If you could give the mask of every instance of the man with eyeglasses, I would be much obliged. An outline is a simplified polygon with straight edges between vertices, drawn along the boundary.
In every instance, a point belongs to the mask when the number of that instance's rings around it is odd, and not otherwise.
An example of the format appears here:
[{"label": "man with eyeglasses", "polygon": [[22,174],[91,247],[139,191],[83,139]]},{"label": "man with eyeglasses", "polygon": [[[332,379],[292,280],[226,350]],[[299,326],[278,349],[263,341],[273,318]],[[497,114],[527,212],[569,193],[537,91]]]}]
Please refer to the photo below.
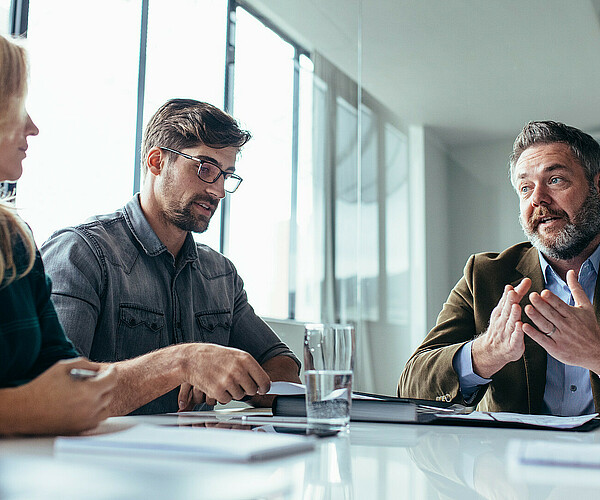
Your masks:
[{"label": "man with eyeglasses", "polygon": [[253,404],[269,404],[269,397],[262,397],[273,380],[299,381],[298,375],[300,363],[291,351],[253,310],[248,302],[242,281],[232,263],[224,256],[204,245],[195,243],[191,233],[205,231],[221,199],[238,188],[242,180],[235,172],[236,158],[241,148],[251,137],[231,116],[209,104],[189,99],[172,99],[159,108],[146,127],[142,147],[143,188],[124,207],[112,214],[93,217],[87,223],[57,231],[41,248],[47,272],[53,280],[53,299],[60,319],[68,336],[83,355],[100,362],[115,362],[121,383],[131,389],[121,392],[121,413],[127,413],[143,405],[135,413],[160,413],[191,409],[198,403],[212,404],[250,397]]}]

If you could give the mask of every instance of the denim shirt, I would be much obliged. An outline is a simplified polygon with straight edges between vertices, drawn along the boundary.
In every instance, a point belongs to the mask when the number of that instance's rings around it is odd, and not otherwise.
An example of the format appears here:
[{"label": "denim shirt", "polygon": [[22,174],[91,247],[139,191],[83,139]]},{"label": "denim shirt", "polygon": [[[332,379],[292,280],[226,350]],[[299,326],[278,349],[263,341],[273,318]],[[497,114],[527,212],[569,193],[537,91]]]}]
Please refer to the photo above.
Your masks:
[{"label": "denim shirt", "polygon": [[[66,333],[80,352],[95,361],[111,362],[129,359],[172,344],[192,342],[204,342],[234,347],[248,352],[261,364],[278,355],[290,356],[299,364],[292,352],[254,311],[248,302],[243,283],[231,261],[205,245],[195,243],[191,234],[187,236],[176,260],[155,234],[142,212],[138,194],[126,206],[112,214],[94,217],[82,225],[62,229],[53,234],[41,249],[46,269],[54,284],[52,294],[55,306]],[[140,408],[136,413],[163,413],[177,410],[177,389]]]}]

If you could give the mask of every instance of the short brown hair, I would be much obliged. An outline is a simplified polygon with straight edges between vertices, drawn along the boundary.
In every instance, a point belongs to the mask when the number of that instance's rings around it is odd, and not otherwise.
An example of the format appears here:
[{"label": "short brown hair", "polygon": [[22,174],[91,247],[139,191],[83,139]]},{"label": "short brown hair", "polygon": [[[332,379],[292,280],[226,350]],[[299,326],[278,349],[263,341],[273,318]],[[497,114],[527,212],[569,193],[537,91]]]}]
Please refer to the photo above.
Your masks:
[{"label": "short brown hair", "polygon": [[587,179],[589,183],[600,170],[600,145],[592,136],[576,128],[554,121],[530,121],[524,127],[514,142],[509,164],[509,175],[514,187],[514,168],[521,154],[530,147],[539,144],[563,143],[569,147],[577,160],[584,170]]},{"label": "short brown hair", "polygon": [[241,129],[234,118],[211,104],[191,99],[171,99],[159,108],[147,124],[142,141],[142,170],[144,177],[146,172],[145,161],[149,151],[155,147],[167,147],[178,150],[202,144],[217,149],[232,147],[240,148],[250,140],[251,136],[249,131]]}]

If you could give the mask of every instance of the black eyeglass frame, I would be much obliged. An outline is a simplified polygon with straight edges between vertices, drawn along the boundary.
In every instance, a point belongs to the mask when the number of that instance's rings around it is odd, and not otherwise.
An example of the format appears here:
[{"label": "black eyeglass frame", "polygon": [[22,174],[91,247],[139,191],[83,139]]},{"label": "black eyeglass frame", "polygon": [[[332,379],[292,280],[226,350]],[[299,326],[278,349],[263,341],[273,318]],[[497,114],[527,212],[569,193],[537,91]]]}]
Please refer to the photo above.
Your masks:
[{"label": "black eyeglass frame", "polygon": [[[159,149],[171,152],[181,156],[199,163],[199,166],[197,172],[197,177],[202,181],[206,183],[213,184],[223,175],[225,181],[230,178],[238,181],[236,187],[231,190],[224,187],[225,191],[229,193],[234,193],[238,189],[240,185],[243,180],[239,175],[229,172],[222,170],[219,166],[214,163],[210,161],[201,159],[179,151],[166,147],[159,147]],[[211,181],[206,180],[200,177],[200,170],[205,162],[206,163],[213,166],[219,170],[219,174]]]}]

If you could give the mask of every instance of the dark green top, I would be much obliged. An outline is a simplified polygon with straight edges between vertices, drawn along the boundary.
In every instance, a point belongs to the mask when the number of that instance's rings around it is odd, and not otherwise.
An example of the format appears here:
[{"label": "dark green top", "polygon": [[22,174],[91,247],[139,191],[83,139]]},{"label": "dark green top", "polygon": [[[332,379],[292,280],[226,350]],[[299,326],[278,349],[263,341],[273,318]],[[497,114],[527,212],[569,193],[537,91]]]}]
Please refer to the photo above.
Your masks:
[{"label": "dark green top", "polygon": [[[51,281],[45,274],[40,254],[36,249],[36,259],[33,269],[26,276],[0,288],[0,387],[14,387],[30,381],[59,360],[79,356],[73,345],[65,336],[50,298],[51,290]],[[23,264],[24,247],[19,242],[15,249],[17,264]]]}]

